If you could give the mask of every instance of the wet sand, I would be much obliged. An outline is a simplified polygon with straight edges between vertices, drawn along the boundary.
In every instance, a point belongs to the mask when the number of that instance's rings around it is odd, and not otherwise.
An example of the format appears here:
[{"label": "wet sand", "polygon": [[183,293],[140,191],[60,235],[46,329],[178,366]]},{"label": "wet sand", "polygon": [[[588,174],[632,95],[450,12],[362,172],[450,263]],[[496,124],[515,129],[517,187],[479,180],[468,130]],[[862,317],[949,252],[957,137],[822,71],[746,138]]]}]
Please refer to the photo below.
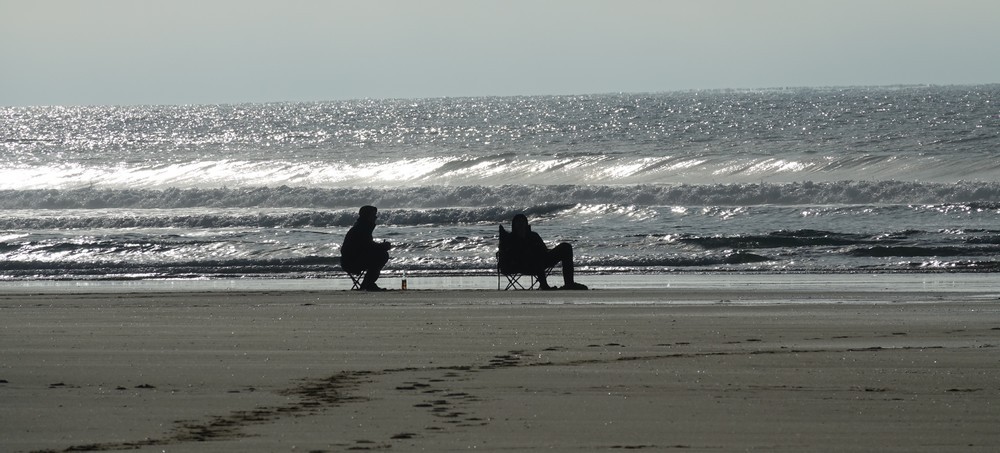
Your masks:
[{"label": "wet sand", "polygon": [[992,293],[909,290],[905,288],[830,291],[711,288],[707,289],[622,289],[581,292],[413,291],[373,294],[344,291],[160,292],[13,291],[0,294],[0,451],[70,451],[321,452],[368,450],[415,451],[637,450],[724,451],[996,451],[1000,442],[1000,302]]}]

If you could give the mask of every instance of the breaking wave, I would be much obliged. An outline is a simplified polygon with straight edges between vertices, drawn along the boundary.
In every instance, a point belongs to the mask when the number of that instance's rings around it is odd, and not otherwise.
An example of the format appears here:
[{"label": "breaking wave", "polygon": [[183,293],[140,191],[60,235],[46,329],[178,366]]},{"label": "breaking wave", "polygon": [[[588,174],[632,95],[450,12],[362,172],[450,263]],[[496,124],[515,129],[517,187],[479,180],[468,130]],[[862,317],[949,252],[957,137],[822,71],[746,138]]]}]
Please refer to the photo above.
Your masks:
[{"label": "breaking wave", "polygon": [[498,207],[591,204],[613,204],[639,206],[728,206],[773,205],[876,204],[929,204],[976,203],[980,208],[996,209],[1000,204],[1000,183],[988,182],[927,183],[895,181],[840,181],[836,182],[818,182],[688,185],[570,185],[434,186],[383,188],[338,188],[280,187],[189,189],[44,189],[0,191],[0,209],[106,209],[263,208],[347,209],[370,204],[383,208]]},{"label": "breaking wave", "polygon": [[[357,218],[357,210],[353,208],[333,211],[306,211],[255,213],[236,211],[225,213],[194,212],[174,215],[168,211],[157,210],[152,212],[127,212],[109,216],[97,211],[93,215],[62,212],[66,214],[48,216],[26,215],[8,215],[0,217],[0,229],[15,230],[21,229],[40,230],[63,229],[121,229],[144,228],[234,228],[238,227],[261,228],[301,228],[350,227]],[[543,205],[519,209],[497,207],[468,209],[446,208],[422,210],[398,209],[381,211],[380,222],[393,225],[454,225],[505,222],[518,213],[525,213],[529,215],[548,215],[570,208],[566,205]]]}]

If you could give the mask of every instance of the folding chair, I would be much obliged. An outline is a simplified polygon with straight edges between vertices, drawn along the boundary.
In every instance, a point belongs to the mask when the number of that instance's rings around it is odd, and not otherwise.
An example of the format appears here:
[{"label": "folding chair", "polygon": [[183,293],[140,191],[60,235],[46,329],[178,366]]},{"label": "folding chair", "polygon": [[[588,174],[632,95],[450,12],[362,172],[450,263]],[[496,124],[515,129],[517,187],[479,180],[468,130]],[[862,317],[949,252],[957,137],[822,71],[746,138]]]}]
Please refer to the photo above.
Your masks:
[{"label": "folding chair", "polygon": [[352,282],[352,290],[360,290],[363,279],[365,277],[366,271],[363,271],[359,273],[353,273],[347,270],[342,268],[347,275],[348,275]]},{"label": "folding chair", "polygon": [[506,286],[502,288],[505,291],[512,288],[516,290],[519,289],[533,289],[537,282],[537,278],[532,275],[529,276],[530,282],[528,288],[525,288],[519,279],[525,275],[510,269],[506,269],[501,264],[500,252],[496,252],[497,268],[498,290],[501,290],[502,285],[502,277],[505,277],[507,281]]},{"label": "folding chair", "polygon": [[[499,226],[499,251],[496,252],[497,268],[498,290],[503,290],[516,289],[526,290],[534,289],[539,282],[536,275],[523,272],[515,263],[510,263],[503,259],[502,254],[504,250],[504,243],[510,233],[506,231],[502,225]],[[529,284],[526,288],[520,281],[523,276],[528,276],[529,280]],[[545,275],[548,276],[552,271],[554,266],[546,268]],[[504,288],[502,281],[503,276],[508,280]]]},{"label": "folding chair", "polygon": [[[533,274],[529,274],[507,268],[501,267],[500,253],[497,251],[497,268],[498,290],[507,290],[512,289],[530,290],[535,288],[539,283],[537,276]],[[519,280],[526,275],[529,279],[529,284],[526,288]],[[546,268],[545,273],[546,277],[550,275],[555,266]],[[505,288],[502,283],[502,277],[506,278],[507,282]]]}]

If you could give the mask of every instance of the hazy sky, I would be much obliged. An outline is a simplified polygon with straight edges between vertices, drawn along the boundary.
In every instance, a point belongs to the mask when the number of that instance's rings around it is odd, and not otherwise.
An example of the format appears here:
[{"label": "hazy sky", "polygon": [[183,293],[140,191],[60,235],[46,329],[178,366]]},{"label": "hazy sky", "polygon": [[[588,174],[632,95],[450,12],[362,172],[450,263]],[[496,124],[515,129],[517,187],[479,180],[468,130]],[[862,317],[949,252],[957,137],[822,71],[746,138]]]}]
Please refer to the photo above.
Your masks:
[{"label": "hazy sky", "polygon": [[1000,83],[1000,0],[981,0],[353,0],[349,1],[265,0],[0,0],[0,105],[169,104],[333,100],[363,98],[652,92],[712,88],[918,84]]}]

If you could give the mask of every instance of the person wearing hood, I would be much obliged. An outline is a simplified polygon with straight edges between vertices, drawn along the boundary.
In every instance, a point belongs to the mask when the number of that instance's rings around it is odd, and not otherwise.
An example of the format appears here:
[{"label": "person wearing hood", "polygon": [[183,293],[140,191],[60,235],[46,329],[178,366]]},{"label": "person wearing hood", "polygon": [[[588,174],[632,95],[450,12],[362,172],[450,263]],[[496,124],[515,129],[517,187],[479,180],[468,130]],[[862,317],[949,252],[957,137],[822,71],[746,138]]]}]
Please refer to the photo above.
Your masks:
[{"label": "person wearing hood", "polygon": [[360,208],[358,219],[346,234],[341,249],[341,265],[344,270],[353,274],[365,274],[359,289],[367,291],[379,291],[384,290],[375,284],[389,259],[388,250],[392,249],[390,242],[375,242],[373,238],[373,231],[376,227],[377,207],[367,205]]}]

